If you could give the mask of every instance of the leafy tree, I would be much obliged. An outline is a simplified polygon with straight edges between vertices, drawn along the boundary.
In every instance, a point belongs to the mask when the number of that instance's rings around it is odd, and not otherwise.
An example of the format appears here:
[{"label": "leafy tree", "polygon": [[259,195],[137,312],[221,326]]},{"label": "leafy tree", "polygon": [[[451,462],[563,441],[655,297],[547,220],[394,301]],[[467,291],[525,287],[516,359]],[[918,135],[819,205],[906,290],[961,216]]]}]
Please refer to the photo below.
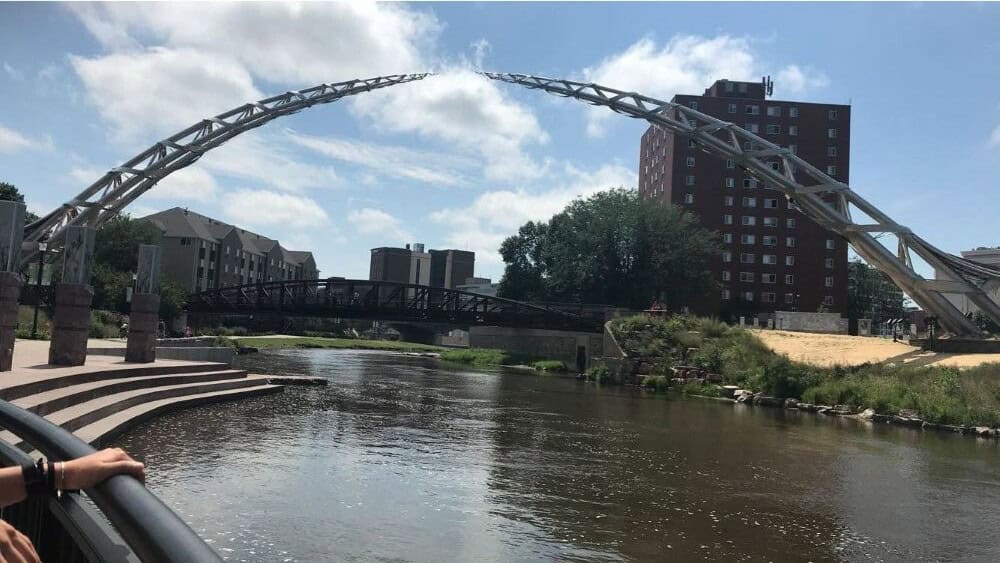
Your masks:
[{"label": "leafy tree", "polygon": [[708,271],[708,260],[719,248],[714,234],[698,225],[693,217],[670,205],[641,199],[635,190],[619,188],[598,193],[586,199],[575,200],[547,223],[529,223],[503,242],[500,252],[507,266],[499,290],[500,295],[516,299],[598,303],[643,309],[655,298],[662,298],[672,308],[678,307],[693,295],[713,286]]},{"label": "leafy tree", "polygon": [[[17,187],[12,184],[5,182],[0,182],[0,200],[11,201],[15,201],[23,204],[25,201],[23,194],[21,194]],[[40,218],[35,214],[29,211],[25,215],[25,223],[28,224]]]},{"label": "leafy tree", "polygon": [[101,227],[97,232],[95,243],[95,264],[105,265],[115,271],[122,272],[134,272],[136,268],[139,244],[159,245],[162,238],[162,233],[157,227],[150,223],[131,219],[128,215],[117,215]]},{"label": "leafy tree", "polygon": [[903,292],[883,273],[861,261],[850,261],[848,265],[848,297],[847,310],[849,319],[867,318],[872,320],[873,326],[889,320],[902,318],[905,316]]}]

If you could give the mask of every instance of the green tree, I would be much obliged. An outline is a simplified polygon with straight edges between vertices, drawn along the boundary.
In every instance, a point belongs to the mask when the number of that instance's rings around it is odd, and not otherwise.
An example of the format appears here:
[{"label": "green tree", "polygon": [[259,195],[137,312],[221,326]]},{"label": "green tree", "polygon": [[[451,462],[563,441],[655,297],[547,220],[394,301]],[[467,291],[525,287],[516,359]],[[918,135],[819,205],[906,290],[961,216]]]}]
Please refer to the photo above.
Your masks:
[{"label": "green tree", "polygon": [[179,285],[161,276],[160,283],[160,318],[168,323],[179,315],[185,306],[187,299],[187,292]]},{"label": "green tree", "polygon": [[848,297],[847,310],[849,319],[869,318],[875,326],[891,319],[899,319],[905,317],[903,292],[886,276],[880,271],[863,262],[855,260],[848,263]]},{"label": "green tree", "polygon": [[[0,182],[0,200],[11,201],[15,201],[24,204],[25,202],[24,196],[20,192],[17,187],[12,184],[5,182]],[[25,223],[28,224],[40,218],[35,214],[29,211],[25,214]]]},{"label": "green tree", "polygon": [[600,303],[643,309],[657,296],[674,309],[712,285],[708,270],[708,259],[719,250],[715,234],[699,226],[693,217],[670,205],[641,199],[635,190],[618,188],[598,193],[586,199],[575,200],[547,223],[527,223],[517,234],[505,240],[499,249],[507,267],[499,289],[500,295],[516,299]]},{"label": "green tree", "polygon": [[96,236],[94,261],[96,265],[104,265],[115,271],[122,272],[134,272],[137,264],[138,248],[140,244],[160,245],[163,233],[151,223],[131,219],[128,215],[116,215],[99,229]]}]

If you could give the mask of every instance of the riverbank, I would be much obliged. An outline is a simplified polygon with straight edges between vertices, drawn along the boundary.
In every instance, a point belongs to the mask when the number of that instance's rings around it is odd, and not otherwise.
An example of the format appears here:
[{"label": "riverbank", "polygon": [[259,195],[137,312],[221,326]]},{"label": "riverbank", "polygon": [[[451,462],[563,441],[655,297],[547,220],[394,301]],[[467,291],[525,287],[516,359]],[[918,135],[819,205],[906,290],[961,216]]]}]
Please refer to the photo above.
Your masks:
[{"label": "riverbank", "polygon": [[506,367],[522,369],[529,369],[545,373],[564,373],[568,371],[566,365],[561,361],[535,357],[512,353],[497,349],[491,349],[469,348],[470,349],[451,349],[440,352],[439,358],[443,361],[466,364],[477,367]]},{"label": "riverbank", "polygon": [[240,348],[272,349],[291,348],[344,349],[374,350],[402,352],[441,353],[447,348],[430,345],[397,341],[317,337],[306,337],[283,335],[269,335],[263,336],[230,337]]},{"label": "riverbank", "polygon": [[783,406],[788,398],[805,405],[830,405],[831,414],[852,414],[871,409],[873,415],[889,420],[901,419],[911,424],[927,424],[962,428],[983,427],[1000,428],[1000,363],[990,363],[963,370],[948,366],[923,366],[901,363],[819,366],[793,360],[772,350],[754,333],[710,320],[679,316],[666,319],[635,317],[616,320],[610,325],[621,346],[641,370],[637,382],[655,388],[682,388],[692,395],[736,392],[754,404]]}]

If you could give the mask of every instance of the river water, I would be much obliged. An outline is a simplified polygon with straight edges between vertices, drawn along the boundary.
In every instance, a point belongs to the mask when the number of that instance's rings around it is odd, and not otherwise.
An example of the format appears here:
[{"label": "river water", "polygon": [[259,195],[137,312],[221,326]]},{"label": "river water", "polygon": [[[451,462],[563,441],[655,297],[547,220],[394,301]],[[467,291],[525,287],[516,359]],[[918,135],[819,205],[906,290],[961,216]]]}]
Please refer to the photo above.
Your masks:
[{"label": "river water", "polygon": [[282,394],[191,409],[164,416],[120,437],[117,442],[148,465],[148,485],[228,560],[267,561],[919,561],[1000,561],[1000,456],[993,442],[775,409],[751,408],[707,400],[671,398],[633,389],[516,373],[482,372],[443,366],[434,359],[375,352],[291,349],[241,357],[242,367],[259,373],[313,375],[330,378],[328,387],[290,387]]}]

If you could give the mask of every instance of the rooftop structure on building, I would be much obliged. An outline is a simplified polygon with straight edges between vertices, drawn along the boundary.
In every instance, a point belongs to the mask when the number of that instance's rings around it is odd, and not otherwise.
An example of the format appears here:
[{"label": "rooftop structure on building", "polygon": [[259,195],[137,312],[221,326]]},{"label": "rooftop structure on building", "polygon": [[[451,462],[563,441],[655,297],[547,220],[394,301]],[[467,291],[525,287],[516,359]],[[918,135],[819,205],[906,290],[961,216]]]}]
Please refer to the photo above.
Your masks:
[{"label": "rooftop structure on building", "polygon": [[220,287],[274,281],[319,278],[319,273],[312,252],[291,250],[284,247],[276,240],[228,223],[180,207],[176,207],[138,219],[154,224],[162,233],[162,273],[190,293]]},{"label": "rooftop structure on building", "polygon": [[[847,241],[821,227],[798,210],[781,192],[771,190],[735,166],[735,162],[706,154],[692,141],[651,125],[642,136],[639,163],[639,192],[644,199],[676,205],[697,216],[702,225],[719,233],[723,249],[710,265],[717,286],[688,303],[678,305],[694,312],[734,320],[740,317],[767,317],[779,310],[845,313],[847,296]],[[849,182],[850,106],[767,99],[769,82],[760,83],[719,80],[706,89],[703,95],[676,95],[671,101],[737,125],[786,148],[840,181]]]},{"label": "rooftop structure on building", "polygon": [[[1000,268],[1000,247],[978,247],[972,250],[962,251],[961,256],[968,260],[994,268]],[[980,308],[975,305],[965,294],[946,294],[946,298],[965,315],[975,316],[981,312]],[[990,281],[982,288],[993,301],[1000,303],[1000,284],[995,281]],[[935,269],[935,279],[944,280],[951,280],[948,276]]]}]

